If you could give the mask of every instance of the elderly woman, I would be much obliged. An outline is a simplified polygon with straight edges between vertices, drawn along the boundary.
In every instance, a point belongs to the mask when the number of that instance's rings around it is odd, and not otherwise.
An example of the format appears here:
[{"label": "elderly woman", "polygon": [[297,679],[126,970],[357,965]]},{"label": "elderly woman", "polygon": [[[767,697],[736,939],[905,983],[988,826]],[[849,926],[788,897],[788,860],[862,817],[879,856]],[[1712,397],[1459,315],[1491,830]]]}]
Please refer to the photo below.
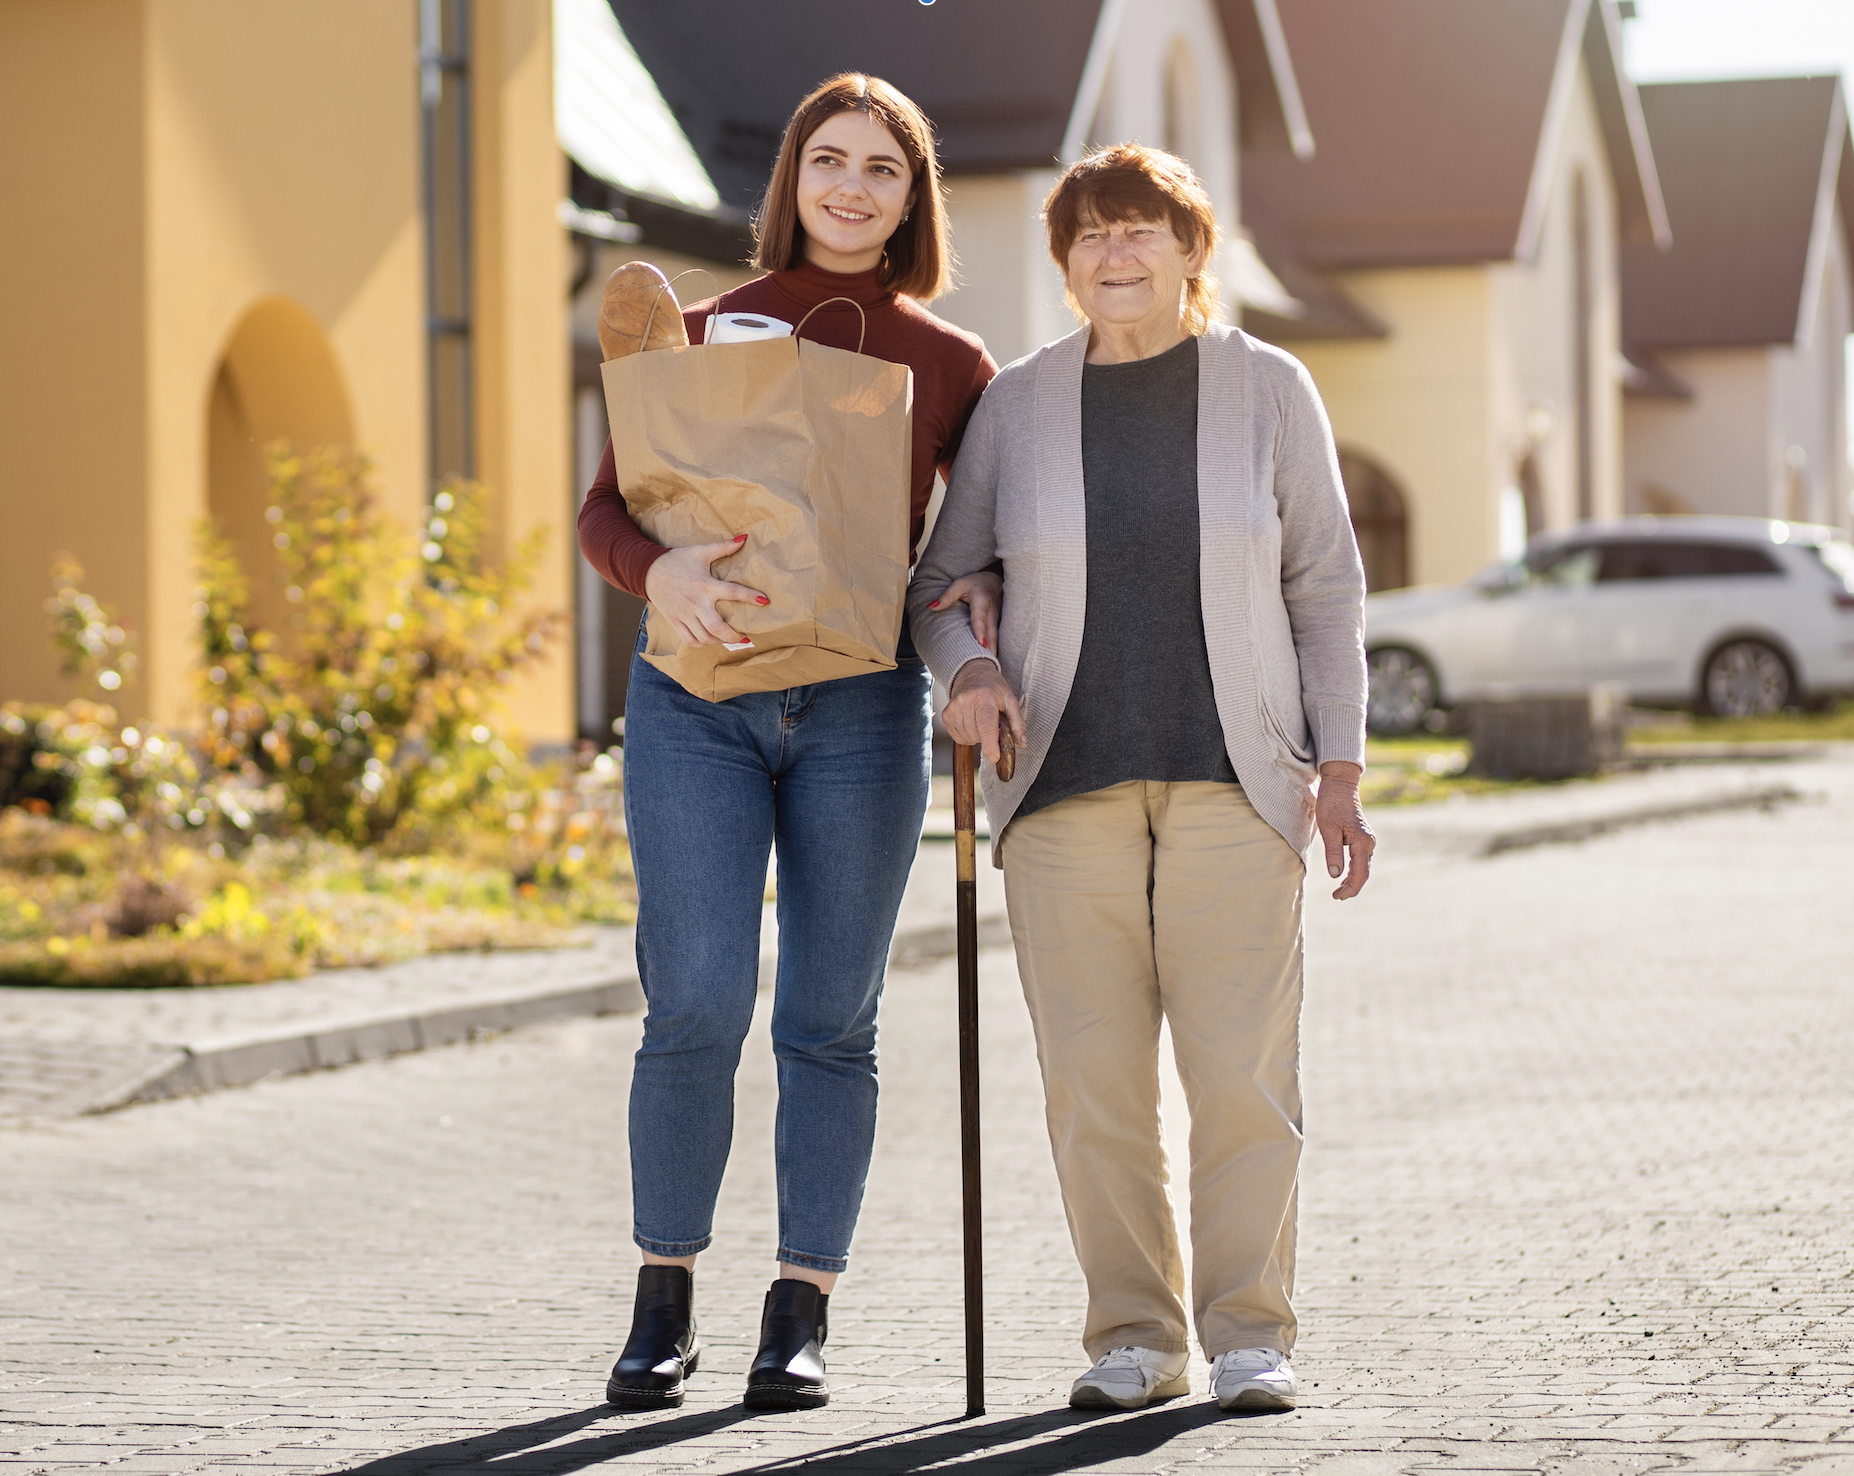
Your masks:
[{"label": "elderly woman", "polygon": [[[1166,153],[1129,145],[1099,151],[1066,171],[1044,206],[1050,248],[1084,327],[1000,372],[980,401],[909,600],[913,632],[932,670],[950,686],[946,728],[996,761],[998,724],[1008,722],[1021,748],[1012,781],[985,770],[985,796],[1045,1085],[1048,1126],[1071,1233],[1089,1291],[1083,1345],[1095,1365],[1072,1386],[1073,1406],[1132,1408],[1189,1391],[1183,1276],[1160,1132],[1157,1063],[1161,1017],[1168,1022],[1189,1107],[1193,1318],[1221,1407],[1291,1408],[1296,1191],[1303,1125],[1298,1073],[1304,854],[1318,829],[1339,900],[1364,886],[1374,842],[1358,804],[1367,684],[1362,642],[1364,582],[1329,427],[1310,377],[1295,359],[1215,320],[1217,287],[1205,269],[1219,238],[1211,202],[1187,165]],[[999,640],[982,641],[1001,596]]]}]

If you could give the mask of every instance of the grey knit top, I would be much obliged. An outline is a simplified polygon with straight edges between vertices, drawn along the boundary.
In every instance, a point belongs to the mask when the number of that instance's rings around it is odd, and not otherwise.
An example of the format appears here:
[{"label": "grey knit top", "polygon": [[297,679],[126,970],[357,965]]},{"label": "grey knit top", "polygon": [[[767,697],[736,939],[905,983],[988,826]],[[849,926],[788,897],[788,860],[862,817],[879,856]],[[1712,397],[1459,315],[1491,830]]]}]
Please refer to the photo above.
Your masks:
[{"label": "grey knit top", "polygon": [[[1313,837],[1313,787],[1319,761],[1338,759],[1363,764],[1366,679],[1363,646],[1364,579],[1327,419],[1310,376],[1297,359],[1225,325],[1212,324],[1200,342],[1197,432],[1201,596],[1216,708],[1229,758],[1257,812],[1300,852]],[[910,586],[908,601],[913,640],[937,677],[948,684],[967,660],[993,660],[1024,701],[1029,740],[1007,785],[986,765],[982,773],[995,864],[1001,866],[1011,818],[1035,779],[1071,696],[1086,622],[1088,542],[1081,439],[1082,374],[1090,331],[1085,327],[1007,367],[993,380],[972,417],[937,524]],[[926,608],[952,579],[996,561],[1003,563],[1005,591],[999,650],[995,658],[972,637],[964,605],[937,612]]]}]

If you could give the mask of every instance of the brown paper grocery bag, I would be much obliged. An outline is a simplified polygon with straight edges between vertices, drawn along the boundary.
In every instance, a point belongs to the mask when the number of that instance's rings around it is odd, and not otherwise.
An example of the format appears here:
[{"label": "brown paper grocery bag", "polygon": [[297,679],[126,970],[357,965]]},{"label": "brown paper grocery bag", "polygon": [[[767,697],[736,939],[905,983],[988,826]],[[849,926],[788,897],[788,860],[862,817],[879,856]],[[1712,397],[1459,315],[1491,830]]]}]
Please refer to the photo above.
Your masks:
[{"label": "brown paper grocery bag", "polygon": [[771,605],[723,604],[723,615],[754,644],[740,651],[680,645],[671,625],[651,609],[645,659],[696,695],[716,703],[747,692],[785,689],[894,667],[908,573],[912,373],[908,367],[792,337],[757,341],[660,349],[607,361],[602,367],[617,480],[633,518],[652,540],[674,548],[749,535],[742,552],[715,564],[715,576],[764,591]]}]

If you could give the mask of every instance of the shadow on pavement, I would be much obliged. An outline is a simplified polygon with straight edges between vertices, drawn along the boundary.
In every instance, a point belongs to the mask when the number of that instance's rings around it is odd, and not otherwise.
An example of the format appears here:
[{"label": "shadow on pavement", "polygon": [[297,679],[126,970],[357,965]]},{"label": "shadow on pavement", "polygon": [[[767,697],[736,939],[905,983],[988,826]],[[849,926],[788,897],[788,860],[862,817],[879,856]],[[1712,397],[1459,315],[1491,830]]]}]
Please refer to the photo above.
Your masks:
[{"label": "shadow on pavement", "polygon": [[339,1468],[347,1476],[421,1476],[425,1473],[493,1472],[501,1476],[563,1476],[617,1457],[644,1453],[704,1436],[756,1417],[740,1406],[625,1425],[605,1433],[559,1445],[553,1444],[603,1421],[628,1417],[602,1402],[582,1410],[383,1457],[359,1465]]},{"label": "shadow on pavement", "polygon": [[[1060,1409],[990,1423],[955,1419],[836,1445],[741,1469],[739,1476],[764,1476],[795,1470],[901,1476],[956,1461],[960,1472],[1048,1476],[1149,1454],[1170,1441],[1212,1425],[1257,1418],[1226,1413],[1207,1401],[1111,1416]],[[756,1415],[740,1406],[632,1423],[572,1441],[567,1439],[602,1422],[628,1418],[606,1404],[383,1457],[340,1469],[344,1476],[424,1476],[428,1473],[493,1473],[497,1476],[565,1476],[620,1457],[635,1456],[703,1437],[747,1421],[780,1419],[778,1415]]]},{"label": "shadow on pavement", "polygon": [[1107,1415],[1064,1408],[997,1422],[949,1421],[923,1428],[934,1433],[881,1436],[741,1469],[736,1476],[765,1476],[784,1471],[867,1473],[871,1476],[904,1476],[956,1461],[958,1473],[1004,1473],[1008,1476],[1049,1476],[1145,1455],[1178,1438],[1212,1425],[1242,1422],[1259,1416],[1227,1413],[1208,1401],[1174,1404],[1127,1415]]}]

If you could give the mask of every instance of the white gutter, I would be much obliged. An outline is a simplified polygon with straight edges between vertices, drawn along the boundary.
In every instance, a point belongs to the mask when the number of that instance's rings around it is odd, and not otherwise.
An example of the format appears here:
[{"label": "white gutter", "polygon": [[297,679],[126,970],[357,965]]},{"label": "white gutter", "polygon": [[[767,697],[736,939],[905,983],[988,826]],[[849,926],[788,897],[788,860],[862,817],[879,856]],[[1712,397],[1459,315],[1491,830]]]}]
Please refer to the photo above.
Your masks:
[{"label": "white gutter", "polygon": [[1128,0],[1103,0],[1061,145],[1059,165],[1065,167],[1081,158],[1088,141],[1088,132],[1101,98]]}]

